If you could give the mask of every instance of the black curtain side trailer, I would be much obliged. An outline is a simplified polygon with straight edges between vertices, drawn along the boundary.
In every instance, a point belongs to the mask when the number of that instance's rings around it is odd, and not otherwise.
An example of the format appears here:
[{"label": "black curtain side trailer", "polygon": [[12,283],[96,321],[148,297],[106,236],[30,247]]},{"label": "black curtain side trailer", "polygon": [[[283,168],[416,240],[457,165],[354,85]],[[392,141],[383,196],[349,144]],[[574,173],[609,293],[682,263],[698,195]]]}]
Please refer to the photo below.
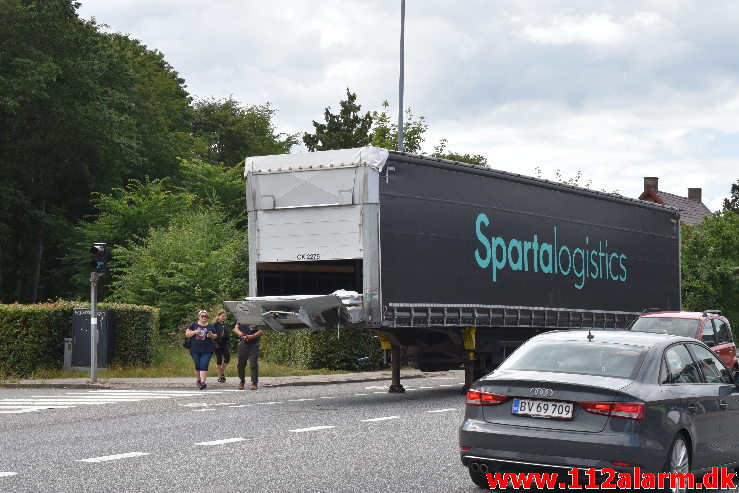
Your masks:
[{"label": "black curtain side trailer", "polygon": [[243,300],[226,303],[240,322],[267,326],[277,330],[306,329],[367,328],[379,331],[384,346],[393,349],[393,391],[403,391],[399,379],[400,357],[411,359],[424,372],[466,366],[466,384],[495,367],[508,353],[537,332],[559,329],[623,329],[645,308],[680,310],[680,244],[679,211],[652,203],[477,166],[369,147],[365,148],[246,159],[246,172],[250,259],[250,294]]}]

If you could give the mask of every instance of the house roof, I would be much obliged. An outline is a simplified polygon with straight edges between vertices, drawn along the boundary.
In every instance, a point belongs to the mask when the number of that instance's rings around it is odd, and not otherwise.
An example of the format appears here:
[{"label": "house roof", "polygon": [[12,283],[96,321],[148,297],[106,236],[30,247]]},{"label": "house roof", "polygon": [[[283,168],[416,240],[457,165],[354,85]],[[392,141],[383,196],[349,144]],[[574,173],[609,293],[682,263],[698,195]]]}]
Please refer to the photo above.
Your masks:
[{"label": "house roof", "polygon": [[701,202],[662,191],[656,191],[651,188],[647,188],[639,197],[640,200],[652,201],[679,209],[680,213],[680,220],[682,224],[693,225],[699,223],[706,217],[712,214],[710,210]]}]

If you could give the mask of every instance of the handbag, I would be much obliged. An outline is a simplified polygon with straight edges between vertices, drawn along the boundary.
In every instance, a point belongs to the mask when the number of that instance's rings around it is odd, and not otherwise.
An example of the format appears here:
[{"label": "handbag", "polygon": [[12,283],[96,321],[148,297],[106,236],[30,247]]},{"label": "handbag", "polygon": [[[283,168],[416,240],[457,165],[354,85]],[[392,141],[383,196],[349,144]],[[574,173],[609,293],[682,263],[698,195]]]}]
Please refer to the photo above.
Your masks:
[{"label": "handbag", "polygon": [[182,345],[184,348],[189,349],[191,348],[191,338],[186,338],[188,337],[184,338]]}]

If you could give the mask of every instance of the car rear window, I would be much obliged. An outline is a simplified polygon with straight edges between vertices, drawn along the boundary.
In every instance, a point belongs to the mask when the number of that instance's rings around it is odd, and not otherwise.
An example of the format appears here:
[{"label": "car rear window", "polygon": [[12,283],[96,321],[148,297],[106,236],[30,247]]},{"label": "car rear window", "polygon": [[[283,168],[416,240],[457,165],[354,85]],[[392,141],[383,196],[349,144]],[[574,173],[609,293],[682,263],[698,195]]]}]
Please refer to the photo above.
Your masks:
[{"label": "car rear window", "polygon": [[643,332],[669,334],[674,335],[695,338],[699,327],[699,320],[694,319],[663,317],[644,317],[636,320],[630,330]]},{"label": "car rear window", "polygon": [[529,341],[517,350],[500,365],[499,369],[544,371],[625,378],[633,379],[636,375],[648,348],[618,344],[577,341]]}]

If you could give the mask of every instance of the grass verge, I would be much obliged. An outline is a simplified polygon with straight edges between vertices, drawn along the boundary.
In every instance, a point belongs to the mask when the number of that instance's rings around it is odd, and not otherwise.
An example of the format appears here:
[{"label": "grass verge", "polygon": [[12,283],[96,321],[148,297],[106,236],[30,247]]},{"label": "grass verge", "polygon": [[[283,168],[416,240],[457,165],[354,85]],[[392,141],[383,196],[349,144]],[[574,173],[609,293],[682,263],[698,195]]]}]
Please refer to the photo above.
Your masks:
[{"label": "grass verge", "polygon": [[[159,346],[157,352],[154,363],[147,367],[124,367],[116,366],[98,369],[97,376],[102,379],[113,378],[155,378],[178,377],[195,377],[193,362],[188,351],[177,344],[166,343]],[[259,367],[260,377],[296,376],[305,375],[347,373],[343,371],[323,369],[308,370],[295,368],[265,361],[260,358]],[[39,370],[32,375],[32,379],[82,378],[89,377],[89,372],[66,371],[60,370]],[[226,377],[237,377],[236,362],[236,354],[232,350],[230,363],[226,370]],[[211,360],[209,367],[209,377],[217,377],[215,355]],[[249,370],[248,364],[246,370],[248,376]]]}]

